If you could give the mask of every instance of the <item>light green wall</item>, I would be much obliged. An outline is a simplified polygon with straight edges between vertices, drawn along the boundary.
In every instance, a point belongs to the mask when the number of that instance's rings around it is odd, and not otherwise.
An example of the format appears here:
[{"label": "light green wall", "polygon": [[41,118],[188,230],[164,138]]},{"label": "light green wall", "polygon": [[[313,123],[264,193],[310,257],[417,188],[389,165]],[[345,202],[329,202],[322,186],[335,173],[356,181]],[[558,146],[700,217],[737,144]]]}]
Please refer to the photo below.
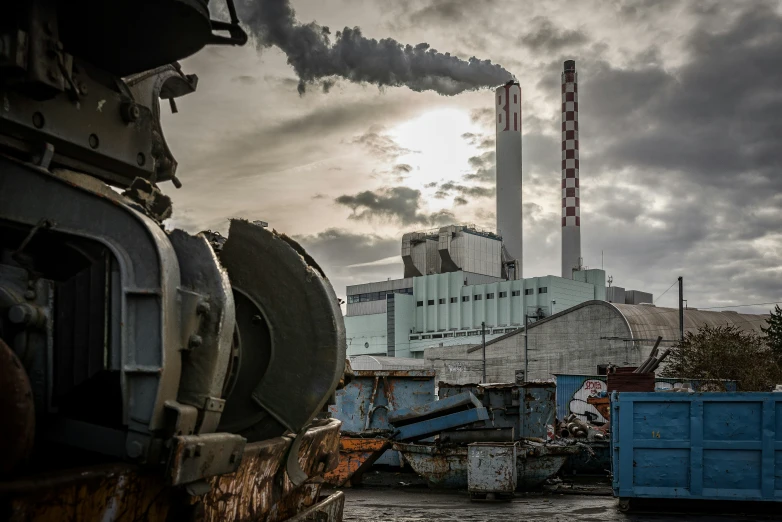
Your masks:
[{"label": "light green wall", "polygon": [[[347,337],[347,355],[383,354],[387,354],[387,317],[386,313],[356,316],[350,316],[344,317]],[[365,347],[365,343],[368,343],[368,347]]]},{"label": "light green wall", "polygon": [[395,320],[394,325],[395,333],[395,357],[411,357],[409,336],[412,328],[414,330],[415,310],[415,301],[413,296],[404,294],[395,294],[394,298],[395,302]]}]

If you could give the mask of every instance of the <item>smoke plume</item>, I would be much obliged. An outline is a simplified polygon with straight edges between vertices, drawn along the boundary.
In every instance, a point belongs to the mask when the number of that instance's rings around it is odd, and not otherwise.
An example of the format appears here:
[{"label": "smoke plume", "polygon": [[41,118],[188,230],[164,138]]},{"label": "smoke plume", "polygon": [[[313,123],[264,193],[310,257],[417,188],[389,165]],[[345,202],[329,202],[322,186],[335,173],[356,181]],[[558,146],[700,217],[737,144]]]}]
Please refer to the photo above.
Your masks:
[{"label": "smoke plume", "polygon": [[332,77],[341,77],[353,82],[374,84],[380,86],[405,86],[415,91],[431,90],[443,95],[454,95],[464,91],[499,85],[512,79],[512,75],[500,65],[473,57],[468,60],[463,60],[447,53],[440,53],[424,42],[414,46],[402,44],[391,38],[377,40],[364,37],[358,27],[344,29],[336,33],[333,43],[329,29],[314,23],[302,24],[295,19],[295,13],[288,0],[239,0],[237,7],[240,20],[249,28],[259,48],[277,46],[284,52],[299,78],[298,92],[304,93],[308,85]]}]

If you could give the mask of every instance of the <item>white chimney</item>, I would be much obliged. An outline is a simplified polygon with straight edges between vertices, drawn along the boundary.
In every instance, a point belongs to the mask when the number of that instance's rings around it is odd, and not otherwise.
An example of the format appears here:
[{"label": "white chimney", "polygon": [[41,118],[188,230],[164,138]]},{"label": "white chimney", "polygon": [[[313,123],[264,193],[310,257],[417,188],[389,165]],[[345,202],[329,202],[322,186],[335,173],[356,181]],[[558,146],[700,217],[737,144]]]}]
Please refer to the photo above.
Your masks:
[{"label": "white chimney", "polygon": [[522,152],[521,129],[521,91],[519,83],[515,80],[497,88],[495,95],[496,125],[496,207],[497,233],[503,237],[503,245],[510,258],[517,260],[517,278],[521,278],[522,248]]},{"label": "white chimney", "polygon": [[579,162],[578,92],[575,60],[564,61],[564,70],[562,74],[562,155],[561,159],[562,185],[562,245],[561,249],[562,259],[562,278],[573,279],[573,269],[581,269],[580,212]]}]

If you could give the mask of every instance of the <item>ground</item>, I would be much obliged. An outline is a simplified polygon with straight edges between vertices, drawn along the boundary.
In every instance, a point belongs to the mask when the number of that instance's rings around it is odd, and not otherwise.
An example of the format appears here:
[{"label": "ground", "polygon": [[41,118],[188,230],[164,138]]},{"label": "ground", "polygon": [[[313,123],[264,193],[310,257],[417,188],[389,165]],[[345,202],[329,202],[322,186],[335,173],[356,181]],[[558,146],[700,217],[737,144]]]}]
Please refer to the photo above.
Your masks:
[{"label": "ground", "polygon": [[[397,473],[368,476],[363,487],[344,490],[346,497],[343,522],[419,522],[442,521],[477,522],[517,522],[524,521],[571,522],[578,521],[609,522],[615,521],[650,522],[688,521],[703,522],[749,521],[768,520],[770,516],[720,515],[726,511],[722,508],[715,512],[703,514],[701,509],[680,514],[657,514],[647,513],[623,514],[617,508],[617,500],[611,496],[605,482],[601,484],[560,484],[544,492],[528,494],[518,493],[512,501],[503,503],[471,502],[467,491],[455,492],[430,490],[412,477]],[[743,512],[754,512],[755,506],[741,506]],[[667,505],[664,501],[651,506]],[[779,514],[770,518],[779,520]]]}]

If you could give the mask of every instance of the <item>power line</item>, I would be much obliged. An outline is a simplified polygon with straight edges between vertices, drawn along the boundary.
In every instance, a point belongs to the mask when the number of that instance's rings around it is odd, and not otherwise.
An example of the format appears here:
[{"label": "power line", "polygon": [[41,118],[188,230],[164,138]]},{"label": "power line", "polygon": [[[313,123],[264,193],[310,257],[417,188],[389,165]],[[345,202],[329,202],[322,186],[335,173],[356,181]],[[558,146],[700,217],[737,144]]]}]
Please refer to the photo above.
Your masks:
[{"label": "power line", "polygon": [[757,306],[765,305],[778,304],[782,303],[782,302],[778,301],[778,302],[759,303],[749,304],[744,304],[732,305],[712,307],[698,307],[697,310],[721,309],[728,308],[740,307]]},{"label": "power line", "polygon": [[652,302],[655,303],[667,293],[672,287],[678,283],[678,280],[677,280],[664,292],[656,299]]}]

